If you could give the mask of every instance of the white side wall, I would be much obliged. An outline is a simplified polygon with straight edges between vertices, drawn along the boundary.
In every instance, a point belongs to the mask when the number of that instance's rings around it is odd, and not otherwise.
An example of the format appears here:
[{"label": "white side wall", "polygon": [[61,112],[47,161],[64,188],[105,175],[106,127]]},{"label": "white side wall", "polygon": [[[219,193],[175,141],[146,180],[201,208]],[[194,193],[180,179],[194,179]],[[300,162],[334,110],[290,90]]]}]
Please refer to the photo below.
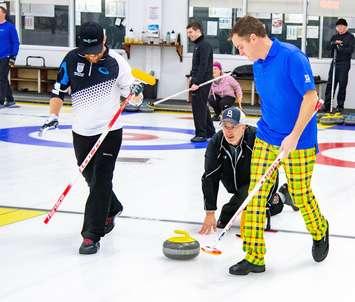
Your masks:
[{"label": "white side wall", "polygon": [[[174,29],[176,33],[181,33],[182,41],[184,48],[183,62],[181,64],[174,48],[170,47],[166,48],[137,46],[131,47],[131,58],[129,62],[131,66],[142,69],[147,71],[154,70],[159,80],[158,93],[158,97],[165,97],[186,89],[186,81],[185,74],[189,73],[191,65],[191,54],[187,54],[187,42],[185,32],[188,16],[188,0],[173,1],[169,0],[161,0],[162,6],[162,35]],[[45,57],[47,66],[58,66],[60,62],[69,48],[57,47],[48,47],[30,46],[22,45],[18,57],[17,64],[25,64],[25,58],[30,55]],[[137,32],[141,32],[145,23],[147,2],[150,0],[129,0],[127,12],[127,28],[131,27]],[[355,60],[353,60],[351,69],[349,75],[349,81],[345,106],[347,108],[355,109]],[[231,70],[237,66],[249,63],[246,59],[238,56],[224,55],[215,55],[215,59],[220,61],[225,70]],[[330,59],[318,60],[320,59],[311,59],[312,67],[315,75],[320,75],[322,79],[327,79],[330,62]],[[180,99],[185,99],[187,95],[181,95]]]}]

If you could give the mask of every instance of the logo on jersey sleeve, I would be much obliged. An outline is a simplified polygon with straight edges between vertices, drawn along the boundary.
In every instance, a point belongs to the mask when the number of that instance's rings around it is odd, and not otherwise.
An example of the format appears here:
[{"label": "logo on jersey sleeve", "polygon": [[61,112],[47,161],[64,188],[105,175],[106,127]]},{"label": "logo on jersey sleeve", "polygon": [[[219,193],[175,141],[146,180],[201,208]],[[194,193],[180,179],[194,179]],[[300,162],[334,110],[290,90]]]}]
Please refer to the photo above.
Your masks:
[{"label": "logo on jersey sleeve", "polygon": [[98,70],[101,74],[105,75],[109,75],[109,70],[105,67],[99,67]]},{"label": "logo on jersey sleeve", "polygon": [[303,75],[305,76],[305,83],[310,83],[311,81],[311,79],[309,75],[307,74]]}]

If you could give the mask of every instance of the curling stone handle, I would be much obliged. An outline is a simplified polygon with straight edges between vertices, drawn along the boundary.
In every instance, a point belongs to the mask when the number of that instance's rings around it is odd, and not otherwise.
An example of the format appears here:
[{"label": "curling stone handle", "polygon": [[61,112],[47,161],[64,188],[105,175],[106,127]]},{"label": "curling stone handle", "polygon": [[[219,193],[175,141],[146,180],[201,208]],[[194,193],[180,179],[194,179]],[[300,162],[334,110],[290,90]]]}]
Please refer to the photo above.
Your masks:
[{"label": "curling stone handle", "polygon": [[188,232],[184,230],[174,230],[174,233],[182,235],[184,235],[183,238],[190,239],[192,239],[189,233],[190,232]]}]

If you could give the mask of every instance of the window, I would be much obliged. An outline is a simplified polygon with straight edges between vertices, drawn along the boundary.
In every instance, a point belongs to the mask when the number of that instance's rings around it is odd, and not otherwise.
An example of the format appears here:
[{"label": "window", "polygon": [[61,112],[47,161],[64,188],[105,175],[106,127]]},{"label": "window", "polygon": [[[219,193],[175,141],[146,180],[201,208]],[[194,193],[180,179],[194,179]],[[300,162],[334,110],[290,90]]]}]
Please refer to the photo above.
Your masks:
[{"label": "window", "polygon": [[257,18],[265,25],[266,31],[269,37],[278,39],[281,41],[289,43],[301,48],[302,40],[302,14],[295,14],[293,13],[289,14],[285,14],[276,12],[270,13],[261,13],[249,12],[249,14]]},{"label": "window", "polygon": [[[235,0],[231,1],[227,0],[223,1],[217,0],[189,0],[189,22],[194,21],[200,22],[204,30],[204,34],[205,38],[211,45],[215,54],[234,54],[235,50],[231,42],[227,39],[236,19],[242,15],[242,1]],[[192,52],[194,47],[192,42],[188,41],[188,52]]]},{"label": "window", "polygon": [[54,1],[36,0],[20,0],[21,19],[22,43],[23,44],[55,46],[69,46],[68,19],[69,5],[68,7],[69,0]]},{"label": "window", "polygon": [[[282,41],[290,43],[302,49],[302,43],[306,38],[305,45],[305,52],[309,57],[320,58],[330,58],[330,52],[326,47],[335,31],[335,23],[340,16],[348,21],[350,33],[355,33],[355,1],[309,1],[306,9],[304,0],[246,0],[247,8],[247,14],[254,16],[261,20],[265,25],[267,33],[270,37],[274,37]],[[215,0],[189,0],[189,21],[194,20],[199,21],[202,25],[205,31],[205,36],[208,42],[213,46],[213,50],[215,54],[232,54],[236,51],[228,40],[230,28],[234,25],[235,20],[242,16],[243,12],[243,1]],[[304,14],[307,14],[307,22],[306,33],[303,32]],[[188,46],[188,51],[192,53],[193,47],[192,42]],[[352,56],[355,60],[355,51]]]},{"label": "window", "polygon": [[[212,46],[215,54],[234,54],[236,51],[230,41],[228,41],[229,33],[236,20],[243,15],[243,1],[213,0],[189,0],[189,21],[195,20],[201,23],[205,31],[205,36],[207,40]],[[286,2],[282,0],[248,0],[247,3],[248,14],[256,17],[262,21],[265,25],[268,35],[290,43],[295,45],[301,48],[302,39],[303,5],[303,0],[290,0]],[[194,49],[192,43],[189,43],[188,51],[190,52]]]},{"label": "window", "polygon": [[291,0],[287,1],[277,0],[248,0],[248,14],[257,18],[265,24],[266,30],[269,36],[294,45],[300,48],[302,47],[302,35],[303,13],[303,0]]},{"label": "window", "polygon": [[[124,23],[126,7],[126,1],[120,0],[77,0],[75,3],[75,18],[76,30],[78,31],[81,24],[88,22],[96,22],[100,24],[105,30],[107,38],[107,44],[110,48],[114,49],[118,49],[122,48],[122,44],[124,41],[126,30]],[[76,44],[78,44],[78,40],[76,40]]]},{"label": "window", "polygon": [[321,39],[320,32],[320,25],[323,19],[321,17],[317,16],[308,16],[307,21],[307,26],[306,47],[306,53],[308,57],[319,57],[320,39]]}]

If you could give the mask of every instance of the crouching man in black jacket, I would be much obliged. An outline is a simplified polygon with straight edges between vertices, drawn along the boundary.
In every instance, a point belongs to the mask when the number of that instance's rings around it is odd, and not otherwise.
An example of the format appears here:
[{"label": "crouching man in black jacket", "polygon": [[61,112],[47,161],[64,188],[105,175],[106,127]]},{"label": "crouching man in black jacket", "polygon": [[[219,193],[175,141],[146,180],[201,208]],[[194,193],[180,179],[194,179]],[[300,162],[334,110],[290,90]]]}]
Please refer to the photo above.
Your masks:
[{"label": "crouching man in black jacket", "polygon": [[[216,230],[216,227],[220,228],[224,228],[245,199],[247,197],[250,180],[250,165],[256,132],[256,128],[245,124],[243,120],[243,114],[237,107],[231,107],[223,111],[222,116],[222,130],[214,135],[208,145],[205,156],[205,171],[202,177],[202,187],[204,198],[204,206],[206,213],[204,221],[199,233],[206,234]],[[277,193],[278,177],[270,192],[268,200],[268,207],[269,215],[276,215],[282,211],[284,203],[292,206],[294,210],[299,210],[294,206],[287,189],[287,184],[283,185]],[[217,206],[217,198],[220,180],[228,192],[233,194],[229,202],[223,206],[218,222],[216,222],[215,213]]]}]

